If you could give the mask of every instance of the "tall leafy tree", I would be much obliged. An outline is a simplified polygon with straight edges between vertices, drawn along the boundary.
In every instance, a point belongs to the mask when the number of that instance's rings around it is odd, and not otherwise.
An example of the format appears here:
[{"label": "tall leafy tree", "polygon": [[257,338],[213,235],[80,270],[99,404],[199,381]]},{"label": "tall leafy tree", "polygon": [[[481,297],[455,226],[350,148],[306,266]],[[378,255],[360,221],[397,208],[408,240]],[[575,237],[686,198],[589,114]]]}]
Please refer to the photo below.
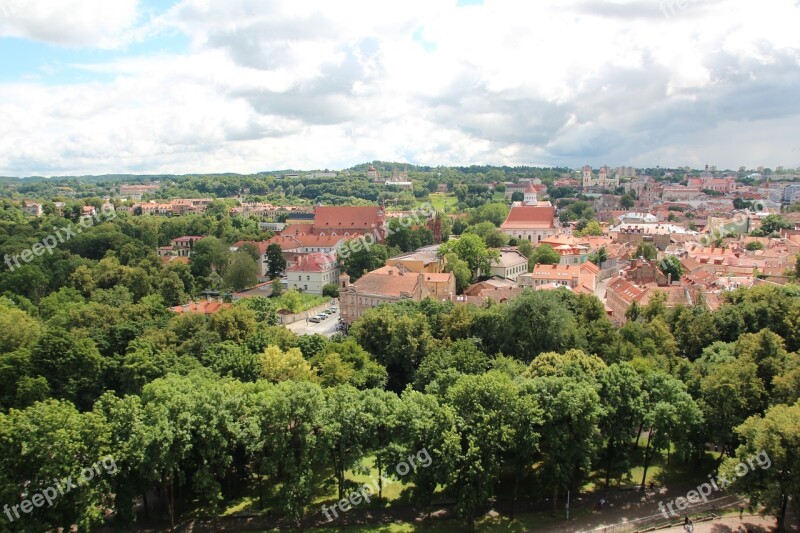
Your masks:
[{"label": "tall leafy tree", "polygon": [[460,436],[461,444],[448,485],[456,496],[456,514],[467,519],[472,529],[476,510],[493,495],[498,481],[502,464],[501,459],[504,451],[513,446],[515,432],[514,415],[518,398],[516,388],[509,377],[496,372],[480,375],[464,375],[448,390],[447,401],[456,411],[456,426]]},{"label": "tall leafy tree", "polygon": [[646,400],[642,426],[647,430],[648,434],[644,455],[644,468],[641,486],[642,491],[646,485],[647,473],[652,461],[654,454],[669,448],[670,443],[674,442],[679,445],[690,440],[692,433],[697,431],[702,420],[702,413],[682,382],[672,376],[659,372],[650,372],[643,377],[643,385],[646,395]]},{"label": "tall leafy tree", "polygon": [[561,257],[559,253],[548,244],[541,244],[535,248],[529,258],[529,271],[537,264],[558,264]]},{"label": "tall leafy tree", "polygon": [[612,475],[619,475],[630,470],[630,443],[633,437],[634,429],[644,416],[645,400],[642,390],[642,381],[632,365],[626,362],[609,365],[599,377],[601,387],[600,394],[604,411],[599,427],[606,442],[600,459],[605,469],[605,487],[609,486]]},{"label": "tall leafy tree", "polygon": [[267,276],[271,279],[279,278],[284,274],[287,264],[282,252],[280,245],[276,243],[274,243],[267,246],[266,252],[267,270]]},{"label": "tall leafy tree", "polygon": [[255,285],[258,281],[259,268],[257,263],[248,253],[240,251],[232,255],[229,263],[225,270],[224,278],[227,285],[231,287],[235,292]]},{"label": "tall leafy tree", "polygon": [[452,253],[467,264],[473,276],[483,275],[487,275],[490,270],[491,262],[499,256],[497,252],[489,249],[484,241],[478,235],[466,233],[460,236],[459,239],[449,241],[441,245],[438,252],[442,256]]},{"label": "tall leafy tree", "polygon": [[[797,452],[800,448],[800,402],[793,405],[778,405],[771,408],[762,416],[753,416],[735,429],[743,442],[736,451],[736,456],[725,461],[721,469],[722,474],[729,480],[733,482],[732,489],[746,493],[755,501],[765,506],[767,511],[776,514],[778,521],[778,532],[787,531],[787,512],[790,500],[796,500],[800,495],[800,456]],[[740,464],[746,465],[743,471]]]}]

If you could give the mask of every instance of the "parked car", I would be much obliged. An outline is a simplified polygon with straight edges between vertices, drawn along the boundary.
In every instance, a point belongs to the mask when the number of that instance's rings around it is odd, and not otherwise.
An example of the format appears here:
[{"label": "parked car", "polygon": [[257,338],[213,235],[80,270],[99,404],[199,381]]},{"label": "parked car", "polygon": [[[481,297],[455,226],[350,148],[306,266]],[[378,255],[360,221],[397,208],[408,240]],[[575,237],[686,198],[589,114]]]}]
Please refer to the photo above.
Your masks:
[{"label": "parked car", "polygon": [[311,322],[317,323],[322,322],[323,318],[320,317],[320,315],[315,315],[307,319]]}]

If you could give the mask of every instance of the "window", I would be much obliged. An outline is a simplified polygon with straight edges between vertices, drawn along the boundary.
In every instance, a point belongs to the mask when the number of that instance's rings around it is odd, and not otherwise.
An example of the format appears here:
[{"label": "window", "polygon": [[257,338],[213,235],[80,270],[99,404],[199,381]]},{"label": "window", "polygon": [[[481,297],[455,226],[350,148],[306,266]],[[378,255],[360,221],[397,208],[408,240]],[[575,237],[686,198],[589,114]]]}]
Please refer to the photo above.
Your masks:
[{"label": "window", "polygon": [[310,281],[310,277],[311,276],[307,275],[307,281]]}]

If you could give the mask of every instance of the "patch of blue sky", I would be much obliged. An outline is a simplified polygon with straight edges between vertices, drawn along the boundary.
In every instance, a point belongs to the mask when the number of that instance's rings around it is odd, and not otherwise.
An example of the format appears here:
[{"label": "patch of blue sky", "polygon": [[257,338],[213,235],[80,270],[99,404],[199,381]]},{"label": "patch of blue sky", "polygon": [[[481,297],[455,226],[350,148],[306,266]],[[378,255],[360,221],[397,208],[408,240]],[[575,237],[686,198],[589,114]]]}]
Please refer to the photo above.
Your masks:
[{"label": "patch of blue sky", "polygon": [[437,46],[435,42],[426,40],[423,35],[424,28],[420,27],[413,33],[412,37],[414,41],[419,43],[427,52],[431,52],[435,51]]},{"label": "patch of blue sky", "polygon": [[100,49],[83,47],[77,48],[60,46],[22,38],[10,37],[0,38],[0,57],[4,57],[0,65],[0,82],[11,82],[30,81],[54,85],[106,81],[113,78],[114,74],[94,69],[89,70],[80,68],[80,65],[103,63],[130,57],[138,57],[159,54],[180,54],[188,49],[189,39],[179,31],[150,36],[139,42],[133,42],[120,49]]},{"label": "patch of blue sky", "polygon": [[[147,35],[142,39],[131,42],[119,48],[111,49],[92,48],[87,46],[77,47],[63,46],[19,37],[0,37],[0,82],[21,82],[28,81],[51,85],[109,81],[117,74],[104,72],[98,69],[82,69],[80,65],[93,65],[131,57],[138,57],[159,54],[179,54],[187,51],[190,43],[189,38],[176,29]],[[141,27],[176,4],[176,0],[142,0],[139,5],[140,16],[137,25]]]}]

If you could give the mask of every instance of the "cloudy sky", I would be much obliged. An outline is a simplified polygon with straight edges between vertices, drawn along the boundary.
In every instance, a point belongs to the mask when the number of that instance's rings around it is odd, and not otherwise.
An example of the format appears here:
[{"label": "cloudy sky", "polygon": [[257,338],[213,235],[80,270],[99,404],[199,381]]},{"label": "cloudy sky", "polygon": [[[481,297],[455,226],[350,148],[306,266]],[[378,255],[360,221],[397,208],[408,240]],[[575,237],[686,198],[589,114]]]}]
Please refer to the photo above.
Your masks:
[{"label": "cloudy sky", "polygon": [[331,0],[0,0],[0,176],[121,173],[254,172],[269,169],[341,168],[376,159],[425,164],[487,164],[679,166],[800,166],[800,0],[405,0],[401,2]]}]

